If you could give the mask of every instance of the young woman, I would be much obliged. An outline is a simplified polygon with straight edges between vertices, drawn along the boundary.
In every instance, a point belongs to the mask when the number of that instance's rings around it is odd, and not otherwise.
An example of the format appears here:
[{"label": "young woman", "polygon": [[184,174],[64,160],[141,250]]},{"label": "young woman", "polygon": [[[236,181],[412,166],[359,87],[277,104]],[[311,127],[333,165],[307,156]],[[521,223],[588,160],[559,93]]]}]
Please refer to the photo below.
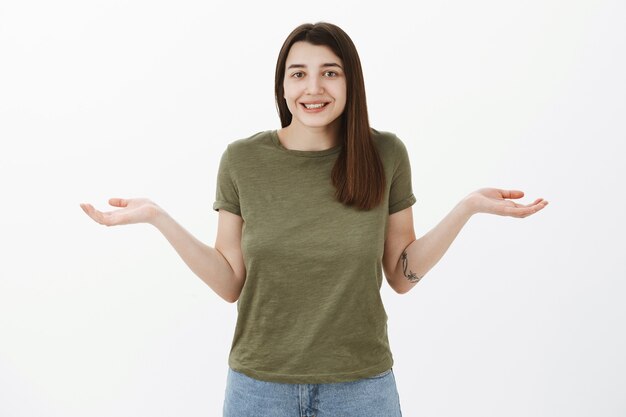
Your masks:
[{"label": "young woman", "polygon": [[369,127],[361,63],[353,43],[345,32],[333,24],[321,23],[300,25],[287,38],[278,57],[275,81],[276,100],[282,128],[262,132],[231,142],[221,156],[214,209],[220,213],[215,248],[203,244],[173,220],[162,208],[148,199],[111,199],[108,203],[121,209],[103,213],[84,203],[80,207],[99,224],[112,225],[147,222],[159,229],[194,272],[227,302],[238,302],[238,317],[230,354],[223,416],[234,417],[252,416],[295,417],[401,416],[399,398],[392,369],[393,359],[387,336],[387,317],[380,295],[383,273],[390,286],[400,295],[410,291],[441,258],[469,218],[479,212],[518,217],[529,216],[548,205],[542,198],[524,206],[510,200],[523,197],[522,191],[485,188],[469,193],[438,225],[420,239],[415,238],[411,206],[417,201],[412,191],[409,156],[403,142],[393,134]]}]

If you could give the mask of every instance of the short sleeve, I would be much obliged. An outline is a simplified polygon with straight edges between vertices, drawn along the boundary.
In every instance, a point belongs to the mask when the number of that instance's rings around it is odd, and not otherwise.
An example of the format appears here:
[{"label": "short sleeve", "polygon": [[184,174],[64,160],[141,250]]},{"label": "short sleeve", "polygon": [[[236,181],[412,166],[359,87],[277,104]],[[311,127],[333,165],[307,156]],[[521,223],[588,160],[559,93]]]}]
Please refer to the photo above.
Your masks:
[{"label": "short sleeve", "polygon": [[394,169],[389,196],[389,215],[395,213],[411,206],[416,202],[416,198],[413,193],[412,186],[412,181],[410,161],[406,147],[399,138],[395,137],[396,141]]},{"label": "short sleeve", "polygon": [[217,178],[215,202],[213,204],[213,210],[218,211],[222,209],[241,216],[239,201],[239,193],[231,172],[230,159],[230,145],[228,145],[221,158],[218,170]]}]

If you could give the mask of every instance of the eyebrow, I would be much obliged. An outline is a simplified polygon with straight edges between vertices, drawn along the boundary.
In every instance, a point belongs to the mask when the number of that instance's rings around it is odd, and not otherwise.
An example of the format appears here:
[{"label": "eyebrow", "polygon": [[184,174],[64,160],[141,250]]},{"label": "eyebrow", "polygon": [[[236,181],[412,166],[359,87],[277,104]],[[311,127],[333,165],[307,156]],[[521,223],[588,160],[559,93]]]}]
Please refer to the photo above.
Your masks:
[{"label": "eyebrow", "polygon": [[[323,65],[322,63],[322,67],[335,67],[342,68],[339,64],[335,63],[324,63]],[[286,69],[297,68],[306,68],[306,65],[302,64],[292,64]]]}]

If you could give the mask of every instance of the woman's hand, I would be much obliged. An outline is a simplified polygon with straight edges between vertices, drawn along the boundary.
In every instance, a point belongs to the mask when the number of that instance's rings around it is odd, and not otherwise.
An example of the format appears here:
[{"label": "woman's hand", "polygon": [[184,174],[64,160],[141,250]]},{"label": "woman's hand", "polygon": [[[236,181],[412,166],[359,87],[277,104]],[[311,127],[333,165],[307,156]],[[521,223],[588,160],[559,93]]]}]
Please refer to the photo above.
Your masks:
[{"label": "woman's hand", "polygon": [[524,193],[518,190],[505,190],[493,188],[483,188],[471,193],[465,198],[472,209],[472,213],[484,213],[523,218],[538,212],[546,206],[549,202],[541,198],[537,199],[532,203],[527,205],[516,203],[508,199],[517,199],[523,197]]},{"label": "woman's hand", "polygon": [[128,199],[114,198],[110,198],[109,205],[116,207],[121,207],[121,209],[107,212],[102,212],[95,209],[92,205],[84,203],[80,204],[84,212],[97,222],[106,226],[121,225],[137,223],[148,223],[152,224],[163,211],[160,207],[150,200],[145,198]]}]

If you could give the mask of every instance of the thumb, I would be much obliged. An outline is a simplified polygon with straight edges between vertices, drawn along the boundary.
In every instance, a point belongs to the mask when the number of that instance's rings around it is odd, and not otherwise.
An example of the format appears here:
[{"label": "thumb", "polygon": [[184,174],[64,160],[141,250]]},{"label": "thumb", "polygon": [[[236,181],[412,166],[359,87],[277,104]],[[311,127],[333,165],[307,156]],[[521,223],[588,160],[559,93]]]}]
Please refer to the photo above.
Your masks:
[{"label": "thumb", "polygon": [[120,198],[113,198],[109,199],[109,204],[116,207],[126,207],[128,203],[128,200]]},{"label": "thumb", "polygon": [[524,192],[519,190],[500,190],[503,197],[506,198],[515,199],[520,198],[524,196]]}]

